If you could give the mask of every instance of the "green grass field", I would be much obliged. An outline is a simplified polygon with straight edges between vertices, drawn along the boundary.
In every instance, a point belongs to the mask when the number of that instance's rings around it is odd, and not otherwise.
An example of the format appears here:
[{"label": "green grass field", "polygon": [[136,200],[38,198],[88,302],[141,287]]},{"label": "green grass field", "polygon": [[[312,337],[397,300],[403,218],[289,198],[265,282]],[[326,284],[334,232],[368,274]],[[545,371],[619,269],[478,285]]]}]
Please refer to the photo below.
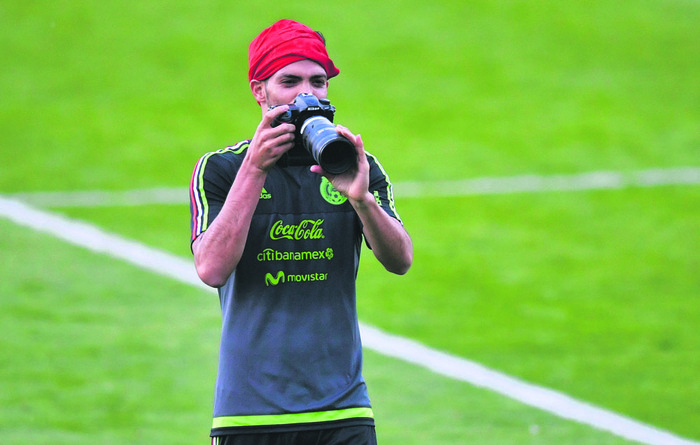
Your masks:
[{"label": "green grass field", "polygon": [[[448,197],[402,197],[400,183],[531,174],[542,175],[700,166],[700,3],[686,0],[593,2],[516,1],[352,2],[351,6],[302,2],[270,8],[226,2],[6,1],[0,5],[0,194],[45,191],[125,190],[158,187],[186,187],[198,156],[252,135],[260,114],[246,84],[247,45],[257,32],[280,17],[295,18],[323,31],[341,75],[331,81],[329,96],[338,109],[337,121],[362,134],[368,150],[379,156],[397,186],[398,209],[414,240],[415,264],[406,277],[389,276],[367,255],[360,270],[359,310],[362,321],[700,442],[700,253],[700,188],[696,185]],[[207,442],[218,348],[219,314],[216,296],[0,219],[0,443],[190,444]],[[364,364],[382,444],[625,444],[625,439],[553,416],[487,391],[369,351]],[[49,209],[188,259],[189,209],[184,205],[54,207]]]}]

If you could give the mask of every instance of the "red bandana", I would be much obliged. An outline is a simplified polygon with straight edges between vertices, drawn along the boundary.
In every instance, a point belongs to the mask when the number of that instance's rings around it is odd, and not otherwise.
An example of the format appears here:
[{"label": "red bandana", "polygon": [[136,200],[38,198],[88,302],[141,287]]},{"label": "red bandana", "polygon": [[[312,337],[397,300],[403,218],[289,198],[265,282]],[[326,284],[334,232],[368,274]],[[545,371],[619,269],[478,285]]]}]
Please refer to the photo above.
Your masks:
[{"label": "red bandana", "polygon": [[265,80],[271,76],[280,69],[292,63],[302,60],[311,60],[323,66],[329,79],[338,75],[339,71],[329,57],[323,39],[319,34],[303,24],[290,20],[285,19],[279,21],[262,31],[251,43],[249,47],[249,81],[256,80]]}]

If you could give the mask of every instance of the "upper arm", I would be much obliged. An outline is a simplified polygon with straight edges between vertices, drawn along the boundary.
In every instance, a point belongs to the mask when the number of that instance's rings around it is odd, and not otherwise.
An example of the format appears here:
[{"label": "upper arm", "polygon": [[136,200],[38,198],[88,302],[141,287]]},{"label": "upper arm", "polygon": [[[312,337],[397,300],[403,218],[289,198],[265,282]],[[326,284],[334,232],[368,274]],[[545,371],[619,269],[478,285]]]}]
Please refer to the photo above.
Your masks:
[{"label": "upper arm", "polygon": [[191,179],[189,191],[191,220],[191,237],[192,247],[199,236],[209,227],[220,211],[223,206],[235,176],[235,166],[223,156],[223,150],[206,154],[200,158],[195,167]]}]

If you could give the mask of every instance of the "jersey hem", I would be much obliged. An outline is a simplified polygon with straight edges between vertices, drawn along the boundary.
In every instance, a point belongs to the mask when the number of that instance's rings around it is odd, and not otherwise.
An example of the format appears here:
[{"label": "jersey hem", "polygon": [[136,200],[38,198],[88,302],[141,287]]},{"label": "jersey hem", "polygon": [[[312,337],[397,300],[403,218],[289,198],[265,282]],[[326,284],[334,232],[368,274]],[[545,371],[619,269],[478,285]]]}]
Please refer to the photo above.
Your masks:
[{"label": "jersey hem", "polygon": [[352,418],[350,419],[345,419],[328,421],[278,425],[264,425],[246,426],[224,427],[212,428],[210,437],[214,437],[241,434],[254,434],[283,433],[318,430],[332,429],[344,427],[361,426],[375,426],[374,418]]}]

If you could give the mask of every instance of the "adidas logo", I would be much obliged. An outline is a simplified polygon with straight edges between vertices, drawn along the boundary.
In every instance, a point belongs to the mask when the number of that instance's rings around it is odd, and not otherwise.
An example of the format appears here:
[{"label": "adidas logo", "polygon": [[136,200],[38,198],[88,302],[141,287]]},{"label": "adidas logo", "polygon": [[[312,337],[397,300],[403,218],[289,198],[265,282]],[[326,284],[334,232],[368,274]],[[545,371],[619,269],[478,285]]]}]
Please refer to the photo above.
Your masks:
[{"label": "adidas logo", "polygon": [[259,199],[266,200],[268,200],[272,198],[271,194],[267,192],[264,186],[261,192],[260,197]]}]

